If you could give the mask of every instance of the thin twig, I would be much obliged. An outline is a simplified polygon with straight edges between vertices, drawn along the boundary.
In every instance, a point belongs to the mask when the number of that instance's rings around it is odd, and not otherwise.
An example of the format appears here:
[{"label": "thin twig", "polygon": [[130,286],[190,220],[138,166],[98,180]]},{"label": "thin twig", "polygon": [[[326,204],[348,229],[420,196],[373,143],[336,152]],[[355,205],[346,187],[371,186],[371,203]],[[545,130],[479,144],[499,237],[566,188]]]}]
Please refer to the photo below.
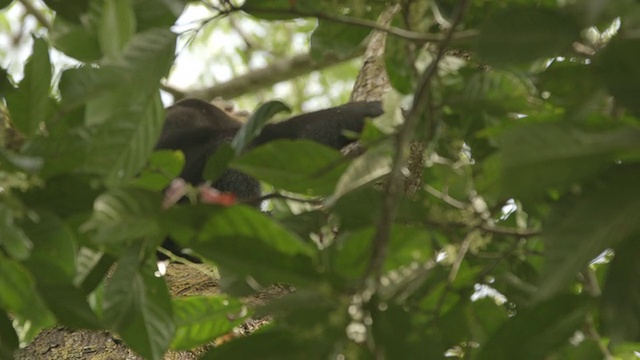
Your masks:
[{"label": "thin twig", "polygon": [[424,43],[427,42],[442,42],[447,38],[447,42],[453,39],[464,39],[474,37],[479,33],[475,30],[471,30],[461,31],[456,33],[449,31],[447,35],[443,36],[439,34],[428,34],[411,31],[396,27],[382,25],[374,21],[358,18],[338,15],[317,11],[305,11],[294,8],[266,8],[247,6],[246,9],[240,8],[235,8],[231,11],[241,10],[244,11],[248,10],[258,12],[267,13],[273,13],[290,15],[294,15],[302,17],[315,17],[319,19],[378,30],[407,40]]},{"label": "thin twig", "polygon": [[589,314],[586,321],[584,329],[585,329],[585,334],[589,337],[596,341],[600,350],[603,355],[605,360],[611,360],[615,359],[605,344],[602,338],[595,328],[595,326],[592,315]]},{"label": "thin twig", "polygon": [[477,229],[481,230],[484,232],[498,235],[502,235],[526,238],[540,235],[542,230],[534,229],[521,229],[491,225],[485,223],[476,225],[472,225],[466,222],[442,222],[430,219],[426,219],[422,221],[428,225],[435,226],[439,228],[455,227],[456,228],[465,228],[470,230]]},{"label": "thin twig", "polygon": [[447,204],[455,208],[463,210],[469,207],[465,203],[461,202],[454,198],[442,192],[427,184],[425,184],[425,189],[428,193],[437,198],[441,200]]},{"label": "thin twig", "polygon": [[24,7],[27,13],[28,13],[35,17],[40,24],[45,28],[49,30],[53,27],[51,23],[43,13],[32,4],[30,0],[18,0]]}]

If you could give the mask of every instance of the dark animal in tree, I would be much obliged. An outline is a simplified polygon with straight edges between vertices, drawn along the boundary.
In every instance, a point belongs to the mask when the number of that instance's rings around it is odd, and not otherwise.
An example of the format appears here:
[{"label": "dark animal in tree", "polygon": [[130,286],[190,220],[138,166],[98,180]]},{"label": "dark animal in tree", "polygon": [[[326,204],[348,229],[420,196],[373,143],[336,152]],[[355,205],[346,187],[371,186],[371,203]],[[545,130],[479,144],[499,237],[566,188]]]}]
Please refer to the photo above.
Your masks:
[{"label": "dark animal in tree", "polygon": [[[207,159],[223,143],[230,142],[243,124],[231,117],[228,113],[209,103],[194,99],[185,99],[166,109],[166,121],[156,149],[166,149],[181,150],[185,156],[185,164],[180,176],[187,182],[196,185],[204,182],[202,174]],[[308,139],[338,149],[344,147],[355,140],[344,136],[345,131],[361,133],[365,119],[379,116],[383,113],[380,101],[353,103],[296,116],[284,121],[266,125],[249,146],[255,147],[270,141],[280,139]],[[229,169],[212,185],[219,190],[233,193],[241,200],[254,199],[260,196],[260,189],[258,181],[238,171]]]},{"label": "dark animal in tree", "polygon": [[[181,150],[185,156],[185,163],[180,176],[187,182],[193,185],[198,185],[205,181],[202,174],[208,157],[214,153],[219,146],[232,140],[242,124],[220,108],[204,101],[193,99],[185,99],[166,109],[166,117],[161,137],[155,149],[164,149]],[[266,125],[249,146],[255,147],[270,141],[280,139],[309,139],[339,149],[356,140],[344,136],[344,131],[361,133],[365,119],[379,116],[383,112],[380,102],[349,103],[349,104],[300,115],[281,122]],[[260,183],[255,179],[237,170],[227,169],[212,186],[218,190],[235,194],[239,200],[254,199],[260,197]],[[184,253],[171,239],[167,239],[162,243],[164,248],[193,262],[200,262],[199,259]],[[167,258],[162,254],[158,253],[160,259]]]}]

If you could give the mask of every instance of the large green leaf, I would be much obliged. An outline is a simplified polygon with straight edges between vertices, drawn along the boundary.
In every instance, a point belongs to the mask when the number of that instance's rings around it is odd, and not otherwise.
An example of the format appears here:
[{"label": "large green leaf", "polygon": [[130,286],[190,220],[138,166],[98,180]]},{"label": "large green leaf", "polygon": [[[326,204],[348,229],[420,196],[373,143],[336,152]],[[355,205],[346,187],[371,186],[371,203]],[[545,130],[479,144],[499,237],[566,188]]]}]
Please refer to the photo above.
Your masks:
[{"label": "large green leaf", "polygon": [[51,115],[54,108],[54,101],[49,97],[51,84],[52,72],[48,46],[44,39],[34,37],[33,46],[33,53],[25,65],[24,76],[17,89],[11,89],[6,96],[7,106],[11,114],[12,122],[19,131],[27,137],[33,136],[36,132],[40,130],[40,126],[48,120]]},{"label": "large green leaf", "polygon": [[115,189],[99,196],[94,202],[94,211],[91,217],[81,228],[85,231],[93,231],[92,241],[97,244],[110,245],[117,244],[141,238],[155,238],[161,236],[161,229],[158,221],[161,205],[161,194],[155,192],[132,188],[134,189]]},{"label": "large green leaf", "polygon": [[293,284],[308,284],[318,278],[313,255],[313,248],[266,216],[253,208],[245,206],[225,207],[200,205],[196,206],[171,208],[166,214],[162,223],[174,239],[206,258],[213,260],[220,266],[240,275],[250,275],[259,281],[272,282],[287,282]]},{"label": "large green leaf", "polygon": [[615,344],[640,341],[640,287],[636,285],[640,284],[640,261],[636,258],[640,252],[640,240],[637,232],[624,243],[615,248],[615,256],[609,267],[602,296],[602,316],[605,333]]},{"label": "large green leaf", "polygon": [[628,39],[616,37],[598,55],[596,59],[597,72],[602,82],[606,84],[611,94],[614,95],[619,102],[627,107],[637,116],[640,114],[640,105],[637,100],[640,93],[640,71],[633,60],[640,55],[640,40],[635,38]]},{"label": "large green leaf", "polygon": [[407,41],[393,39],[389,39],[385,44],[384,56],[385,68],[389,78],[389,80],[394,89],[403,94],[408,94],[412,92],[415,87],[416,79],[416,73],[412,63],[410,66],[411,46]]},{"label": "large green leaf", "polygon": [[130,347],[146,359],[157,360],[162,359],[172,340],[175,332],[175,324],[173,318],[171,302],[165,280],[154,275],[156,268],[154,262],[148,261],[141,263],[140,255],[142,251],[142,244],[138,242],[127,249],[118,261],[116,269],[106,287],[104,301],[104,321],[125,340]]},{"label": "large green leaf", "polygon": [[[153,29],[134,36],[127,46],[121,58],[107,62],[106,65],[121,67],[126,74],[126,82],[120,84],[104,94],[88,102],[85,122],[95,131],[88,156],[91,160],[86,165],[86,170],[107,175],[107,181],[112,184],[118,184],[126,181],[139,172],[148,156],[152,151],[159,136],[164,116],[163,108],[158,91],[159,82],[166,74],[173,60],[176,35],[166,29]],[[96,85],[103,86],[104,76],[98,76]]]},{"label": "large green leaf", "polygon": [[66,108],[72,108],[84,103],[87,101],[112,91],[128,81],[127,72],[120,67],[112,66],[102,66],[98,68],[90,66],[73,68],[63,71],[60,79],[59,88],[61,95],[62,106]]},{"label": "large green leaf", "polygon": [[557,9],[538,7],[532,7],[511,6],[487,19],[481,28],[477,46],[478,54],[482,61],[494,65],[512,65],[532,61],[540,58],[551,57],[568,53],[572,48],[573,42],[580,39],[580,27],[573,18]]},{"label": "large green leaf", "polygon": [[19,340],[11,320],[8,315],[5,311],[0,311],[0,357],[4,358],[9,359],[13,358],[13,353],[18,349],[19,345]]},{"label": "large green leaf", "polygon": [[77,241],[73,232],[70,227],[59,218],[49,213],[43,212],[39,212],[36,221],[26,221],[23,226],[27,235],[34,245],[31,255],[25,262],[25,264],[39,281],[43,281],[51,283],[71,283],[75,274],[75,260],[77,248]]},{"label": "large green leaf", "polygon": [[32,276],[25,267],[0,253],[0,288],[5,290],[0,291],[0,307],[10,313],[17,321],[23,325],[27,323],[28,327],[28,334],[22,334],[21,341],[31,341],[30,337],[35,335],[44,328],[54,325],[55,321],[51,313],[47,308],[36,290],[35,282]]},{"label": "large green leaf", "polygon": [[640,167],[632,165],[611,167],[607,175],[591,186],[585,187],[583,194],[566,197],[555,206],[544,226],[543,238],[545,243],[544,266],[540,281],[539,289],[536,295],[538,299],[548,298],[560,291],[593,259],[606,249],[615,246],[640,229],[638,218],[640,211],[640,191],[637,180],[640,173]]},{"label": "large green leaf", "polygon": [[150,101],[145,104],[144,108],[132,109],[123,113],[112,113],[107,122],[97,127],[97,131],[92,140],[88,152],[85,170],[91,172],[106,175],[106,179],[109,184],[121,184],[127,182],[141,171],[148,157],[151,153],[159,136],[164,118],[164,111],[159,94],[155,94]]},{"label": "large green leaf", "polygon": [[98,29],[98,39],[103,53],[106,57],[115,58],[120,55],[122,50],[135,32],[136,28],[136,20],[132,4],[132,0],[104,0],[101,19]]},{"label": "large green leaf", "polygon": [[231,167],[271,184],[278,188],[294,192],[321,195],[331,193],[338,178],[348,163],[339,152],[326,146],[307,140],[277,140],[263,145],[248,152],[232,162]]},{"label": "large green leaf", "polygon": [[29,238],[22,228],[15,223],[14,214],[13,210],[4,203],[0,203],[0,247],[12,258],[18,260],[24,260],[29,256],[33,247],[33,243]]},{"label": "large green leaf", "polygon": [[87,154],[90,144],[86,131],[80,130],[71,130],[55,136],[43,137],[37,137],[26,144],[23,151],[28,155],[42,158],[44,162],[42,169],[38,175],[45,179],[64,174],[80,167],[87,161]]},{"label": "large green leaf", "polygon": [[327,55],[331,55],[341,57],[347,57],[352,55],[371,31],[369,27],[362,27],[322,20],[318,20],[318,26],[311,36],[310,53],[312,58],[318,61],[324,59]]},{"label": "large green leaf", "polygon": [[135,11],[136,20],[139,31],[142,31],[156,27],[168,27],[172,26],[184,9],[188,0],[134,0],[133,3]]},{"label": "large green leaf", "polygon": [[93,177],[82,175],[65,174],[46,180],[46,186],[37,188],[30,188],[28,192],[20,194],[21,199],[30,207],[39,208],[45,208],[59,216],[64,217],[80,213],[89,214],[92,210],[94,201],[96,197],[102,193],[103,189],[95,182]]},{"label": "large green leaf", "polygon": [[506,196],[525,198],[534,198],[552,189],[564,190],[569,186],[611,165],[616,156],[640,153],[640,129],[633,127],[622,127],[611,130],[598,132],[586,131],[578,127],[556,123],[536,123],[521,125],[513,128],[502,137],[500,156],[502,164],[501,181],[502,193]]},{"label": "large green leaf", "polygon": [[334,192],[328,202],[332,203],[345,194],[359,188],[378,180],[385,176],[391,171],[392,161],[391,155],[393,150],[389,143],[383,143],[369,149],[366,153],[352,161],[348,168],[344,171],[337,184]]},{"label": "large green leaf", "polygon": [[530,309],[518,310],[518,313],[497,330],[484,346],[483,345],[477,359],[481,360],[510,359],[521,359],[525,360],[544,359],[554,350],[565,342],[584,322],[589,309],[589,303],[580,297],[567,295],[551,299]]},{"label": "large green leaf", "polygon": [[97,35],[97,30],[90,26],[93,24],[77,24],[65,21],[57,17],[53,22],[53,27],[50,31],[50,36],[53,47],[61,51],[68,56],[86,62],[93,62],[99,60],[102,56]]},{"label": "large green leaf", "polygon": [[94,1],[88,0],[44,0],[45,4],[51,9],[55,11],[56,15],[63,18],[68,21],[79,23],[82,21],[82,15],[89,11],[89,6]]},{"label": "large green leaf", "polygon": [[[412,262],[423,262],[432,257],[433,253],[430,242],[431,234],[423,229],[397,225],[392,227],[388,246],[388,250],[383,269],[385,272],[397,269]],[[361,230],[344,234],[334,246],[334,253],[331,260],[334,271],[351,279],[356,279],[361,276],[371,260],[372,248],[372,242],[375,232],[374,228],[369,227]]]},{"label": "large green leaf", "polygon": [[216,338],[231,332],[233,328],[242,324],[248,315],[248,311],[245,307],[239,300],[225,296],[220,295],[218,296],[197,296],[178,298],[173,299],[174,316],[177,328],[176,334],[171,346],[174,349],[190,349],[195,347],[212,341]]},{"label": "large green leaf", "polygon": [[133,180],[133,185],[139,187],[150,190],[161,191],[169,185],[173,179],[178,177],[184,164],[184,155],[181,151],[160,150],[151,154],[147,164],[141,173]]}]

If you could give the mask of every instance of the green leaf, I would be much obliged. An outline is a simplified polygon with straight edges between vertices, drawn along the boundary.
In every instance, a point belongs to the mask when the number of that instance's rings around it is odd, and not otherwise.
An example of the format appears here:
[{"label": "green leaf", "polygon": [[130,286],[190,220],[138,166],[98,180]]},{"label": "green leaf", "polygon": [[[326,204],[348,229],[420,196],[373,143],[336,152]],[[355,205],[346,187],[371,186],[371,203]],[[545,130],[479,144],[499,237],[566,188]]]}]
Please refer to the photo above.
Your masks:
[{"label": "green leaf", "polygon": [[343,170],[347,166],[347,162],[338,151],[308,140],[279,140],[267,143],[244,154],[231,163],[231,167],[282,189],[299,193],[307,193],[317,195],[330,194]]},{"label": "green leaf", "polygon": [[39,212],[36,221],[29,221],[24,224],[25,233],[30,238],[34,245],[31,255],[24,263],[34,275],[38,282],[61,283],[71,283],[75,274],[75,261],[77,245],[75,235],[69,226],[56,216],[45,212]]},{"label": "green leaf", "polygon": [[328,203],[332,203],[345,194],[359,188],[378,180],[390,173],[392,165],[392,160],[391,156],[393,149],[390,143],[384,143],[369,149],[365,154],[355,159],[344,172],[340,178],[337,184],[334,192],[330,199],[326,199]]},{"label": "green leaf", "polygon": [[86,0],[44,0],[45,4],[51,9],[55,11],[57,16],[61,17],[68,21],[79,23],[81,22],[82,15],[87,12],[92,1]]},{"label": "green leaf", "polygon": [[113,256],[106,254],[94,252],[86,248],[84,248],[79,252],[77,273],[74,281],[74,285],[78,286],[85,294],[89,294],[95,290],[102,282],[104,278],[112,267],[116,260]]},{"label": "green leaf", "polygon": [[105,175],[107,183],[111,185],[123,184],[129,181],[140,172],[149,156],[152,152],[161,130],[164,118],[164,111],[159,94],[155,94],[145,106],[123,113],[112,113],[112,118],[107,122],[97,127],[97,131],[90,144],[85,165],[86,171]]},{"label": "green leaf", "polygon": [[343,230],[350,229],[358,229],[363,227],[367,227],[379,220],[382,195],[380,192],[370,188],[365,187],[346,194],[337,200],[337,202],[333,205],[332,212],[337,215],[340,222],[340,225]]},{"label": "green leaf", "polygon": [[174,316],[177,328],[176,334],[171,346],[174,350],[186,350],[210,342],[216,338],[232,331],[234,327],[241,325],[248,316],[248,312],[245,307],[239,300],[225,296],[220,295],[218,296],[198,296],[178,298],[172,299],[173,304]]},{"label": "green leaf", "polygon": [[86,133],[82,131],[72,130],[55,136],[45,137],[37,137],[27,143],[24,148],[23,152],[27,155],[44,159],[44,164],[42,169],[39,174],[41,178],[46,179],[69,172],[82,166],[86,161],[88,148],[90,142]]},{"label": "green leaf", "polygon": [[412,357],[419,358],[423,358],[424,354],[417,355],[416,351],[420,348],[411,334],[414,330],[412,327],[412,317],[410,312],[401,305],[390,303],[383,303],[378,308],[373,310],[371,314],[372,327],[372,333],[375,344],[383,349],[386,359],[397,359],[406,358],[410,353]]},{"label": "green leaf", "polygon": [[184,155],[181,151],[161,150],[159,151],[154,151],[151,155],[146,166],[139,175],[133,181],[132,185],[149,190],[161,191],[169,185],[171,181],[179,176],[184,164]]},{"label": "green leaf", "polygon": [[534,198],[552,189],[563,191],[571,185],[609,166],[615,158],[627,152],[634,154],[640,153],[640,129],[625,127],[599,132],[587,131],[566,124],[552,123],[533,123],[515,127],[503,135],[500,153],[502,164],[501,183],[503,195],[524,198]]},{"label": "green leaf", "polygon": [[137,26],[140,32],[149,29],[162,27],[167,28],[173,25],[185,8],[187,1],[185,0],[134,0],[133,4],[134,6]]},{"label": "green leaf", "polygon": [[[95,28],[91,28],[89,24],[76,24],[65,21],[60,18],[56,18],[53,23],[53,27],[50,32],[51,45],[68,56],[88,63],[98,61],[102,56],[98,39]],[[85,0],[79,0],[85,2]]]},{"label": "green leaf", "polygon": [[214,183],[219,179],[227,168],[229,164],[234,157],[234,150],[232,146],[227,143],[222,143],[216,150],[212,155],[208,157],[203,172],[203,178]]},{"label": "green leaf", "polygon": [[88,66],[68,69],[62,72],[59,87],[61,95],[61,100],[63,108],[72,108],[111,91],[112,91],[128,81],[127,74],[122,68],[114,66],[102,66],[99,68]]},{"label": "green leaf", "polygon": [[[567,345],[562,351],[557,353],[557,359],[570,360],[601,360],[603,356],[603,352],[600,344],[598,340],[590,339],[585,339],[575,346],[572,344]],[[620,357],[621,359],[625,359],[624,357]],[[627,358],[632,360],[632,357]],[[614,354],[614,356],[619,354]]]},{"label": "green leaf", "polygon": [[10,289],[10,291],[0,291],[0,307],[13,315],[14,319],[23,324],[29,322],[29,331],[26,335],[27,339],[22,338],[22,341],[30,341],[31,336],[35,336],[38,332],[46,327],[54,325],[55,321],[52,315],[44,304],[36,289],[34,280],[30,273],[21,265],[0,253],[0,289]]},{"label": "green leaf", "polygon": [[[391,230],[387,254],[383,268],[385,272],[397,269],[412,262],[424,262],[433,256],[430,244],[431,234],[423,229],[394,225]],[[375,228],[369,227],[364,229],[352,232],[348,232],[339,238],[339,242],[334,245],[332,260],[332,268],[338,273],[352,279],[362,276],[371,258],[372,240],[375,233]]]},{"label": "green leaf", "polygon": [[521,359],[526,360],[543,359],[554,350],[565,342],[584,322],[589,310],[589,303],[582,298],[571,295],[564,295],[539,304],[530,309],[519,310],[517,314],[508,321],[504,323],[480,350],[477,359],[481,360],[508,359]]},{"label": "green leaf", "polygon": [[158,217],[161,207],[161,194],[156,192],[133,188],[131,189],[115,189],[100,196],[95,200],[93,213],[90,219],[82,226],[82,230],[95,232],[92,238],[92,242],[105,245],[121,243],[142,238],[154,238],[162,235]]},{"label": "green leaf", "polygon": [[633,38],[625,39],[618,36],[608,43],[606,47],[599,53],[595,63],[598,75],[601,81],[605,83],[611,94],[622,104],[631,110],[636,116],[640,115],[640,105],[637,100],[640,93],[640,71],[633,60],[640,55],[640,40]]},{"label": "green leaf", "polygon": [[90,101],[87,105],[85,121],[95,133],[88,154],[89,159],[84,170],[106,175],[108,184],[116,185],[128,181],[140,171],[146,159],[153,150],[161,131],[164,116],[164,112],[158,89],[160,79],[165,76],[173,60],[176,35],[165,29],[153,29],[139,34],[130,41],[121,59],[111,61],[107,64],[122,68],[127,75],[127,82],[123,83],[101,96]]},{"label": "green leaf", "polygon": [[29,189],[28,192],[21,194],[20,197],[29,207],[38,208],[45,208],[61,217],[66,217],[74,214],[91,212],[95,198],[102,193],[103,189],[95,183],[94,178],[86,175],[79,175],[67,174],[52,178],[47,180],[44,187],[34,187]]},{"label": "green leaf", "polygon": [[263,104],[255,111],[244,125],[239,129],[234,138],[231,145],[235,151],[236,155],[239,155],[255,137],[259,135],[262,129],[269,119],[278,113],[286,111],[290,113],[290,109],[287,105],[280,101],[270,101]]},{"label": "green leaf", "polygon": [[6,312],[0,310],[0,357],[8,359],[13,359],[13,353],[18,349],[19,345],[19,340],[11,320]]},{"label": "green leaf", "polygon": [[526,79],[511,72],[496,69],[489,72],[483,71],[474,71],[470,77],[464,79],[464,88],[459,92],[454,92],[449,102],[449,106],[468,111],[472,113],[477,113],[480,108],[482,112],[503,116],[510,112],[516,112],[526,110],[530,105],[533,88]]},{"label": "green leaf", "polygon": [[602,82],[598,79],[593,66],[577,62],[567,61],[554,61],[545,71],[538,76],[537,82],[537,86],[540,90],[549,92],[549,101],[560,106],[565,107],[569,110],[580,113],[586,110],[592,110],[599,103],[594,101],[594,97],[598,95],[602,90]]},{"label": "green leaf", "polygon": [[101,20],[98,29],[98,39],[103,53],[106,57],[117,58],[121,53],[125,45],[130,40],[136,29],[136,20],[132,5],[130,0],[104,0]]},{"label": "green leaf", "polygon": [[545,244],[544,265],[536,298],[541,299],[550,297],[562,290],[589,262],[606,249],[615,246],[640,229],[638,218],[640,211],[640,193],[637,183],[640,167],[630,165],[622,166],[618,165],[610,168],[607,174],[590,187],[585,187],[583,195],[567,196],[554,207],[544,227],[543,239]]},{"label": "green leaf", "polygon": [[39,293],[51,311],[55,316],[59,324],[73,328],[92,329],[102,329],[103,326],[97,316],[91,308],[87,300],[86,295],[82,290],[74,286],[70,283],[59,283],[53,284],[38,284],[37,288]]},{"label": "green leaf", "polygon": [[313,33],[310,40],[310,53],[312,58],[317,61],[324,59],[329,55],[340,57],[347,57],[353,54],[371,31],[371,28],[357,26],[319,19],[317,27]]},{"label": "green leaf", "polygon": [[409,52],[410,45],[405,41],[397,39],[389,40],[391,41],[386,41],[384,53],[385,68],[389,78],[389,80],[394,89],[403,94],[408,94],[412,92],[415,86],[416,78],[413,64],[410,64],[411,55]]},{"label": "green leaf", "polygon": [[318,277],[313,258],[314,251],[312,247],[302,241],[294,234],[288,231],[266,216],[253,208],[245,206],[222,207],[201,205],[197,206],[172,208],[166,214],[162,222],[173,239],[192,249],[198,254],[214,261],[219,265],[241,275],[250,275],[259,281],[272,282],[285,282],[293,284],[308,284]]},{"label": "green leaf", "polygon": [[51,84],[52,72],[48,46],[44,39],[34,37],[33,48],[33,53],[25,65],[24,76],[17,89],[11,89],[6,96],[7,106],[11,115],[12,122],[19,131],[28,138],[34,136],[40,129],[41,124],[45,123],[51,115],[54,108],[54,101],[49,97]]},{"label": "green leaf", "polygon": [[140,255],[142,251],[142,243],[138,242],[129,247],[118,261],[116,269],[107,285],[104,300],[104,321],[109,324],[111,328],[119,334],[131,348],[146,359],[157,360],[162,359],[173,338],[175,331],[170,297],[164,279],[154,275],[155,265],[151,260],[141,264]]},{"label": "green leaf", "polygon": [[540,7],[533,7],[511,6],[487,19],[480,31],[477,46],[478,54],[483,62],[498,66],[503,65],[513,65],[565,54],[571,51],[573,42],[579,40],[581,27],[576,23],[572,17],[556,9]]},{"label": "green leaf", "polygon": [[608,270],[602,296],[602,316],[604,332],[611,340],[614,345],[626,342],[635,342],[640,341],[640,287],[637,286],[640,281],[640,263],[637,259],[637,255],[640,254],[640,243],[637,233],[615,249],[615,255]]},{"label": "green leaf", "polygon": [[6,204],[0,203],[0,245],[5,252],[12,258],[18,260],[24,260],[29,256],[33,247],[33,243],[25,233],[23,229],[19,227],[15,224],[13,211]]}]

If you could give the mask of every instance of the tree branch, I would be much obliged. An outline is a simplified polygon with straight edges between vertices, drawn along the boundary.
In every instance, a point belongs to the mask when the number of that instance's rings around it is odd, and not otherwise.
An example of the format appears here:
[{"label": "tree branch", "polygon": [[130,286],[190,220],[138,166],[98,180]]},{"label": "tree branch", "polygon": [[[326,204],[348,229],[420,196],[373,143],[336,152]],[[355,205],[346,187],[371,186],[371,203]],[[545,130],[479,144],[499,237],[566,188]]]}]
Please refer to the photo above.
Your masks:
[{"label": "tree branch", "polygon": [[229,99],[264,88],[270,87],[277,83],[284,81],[306,74],[310,72],[327,68],[355,58],[364,54],[364,48],[359,48],[347,57],[327,56],[321,61],[314,61],[309,54],[302,54],[286,59],[275,62],[266,67],[248,72],[229,81],[206,88],[190,90],[182,90],[174,88],[169,85],[164,85],[162,89],[172,94],[177,100],[183,98],[188,97],[200,99],[208,101],[216,97],[221,97],[225,99]]},{"label": "tree branch", "polygon": [[477,36],[477,30],[469,30],[456,33],[450,31],[444,36],[440,34],[430,34],[411,31],[396,27],[380,24],[374,21],[358,18],[332,14],[318,11],[304,11],[299,9],[293,8],[280,9],[276,8],[265,8],[250,6],[245,6],[241,8],[235,8],[234,10],[261,12],[267,14],[277,14],[294,15],[302,17],[315,17],[319,19],[378,30],[383,31],[387,33],[404,39],[421,43],[430,42],[441,42],[447,38],[450,40],[464,39]]},{"label": "tree branch", "polygon": [[53,27],[49,19],[40,11],[32,4],[30,0],[18,0],[24,7],[27,13],[28,13],[35,17],[40,24],[45,28],[49,30]]}]

